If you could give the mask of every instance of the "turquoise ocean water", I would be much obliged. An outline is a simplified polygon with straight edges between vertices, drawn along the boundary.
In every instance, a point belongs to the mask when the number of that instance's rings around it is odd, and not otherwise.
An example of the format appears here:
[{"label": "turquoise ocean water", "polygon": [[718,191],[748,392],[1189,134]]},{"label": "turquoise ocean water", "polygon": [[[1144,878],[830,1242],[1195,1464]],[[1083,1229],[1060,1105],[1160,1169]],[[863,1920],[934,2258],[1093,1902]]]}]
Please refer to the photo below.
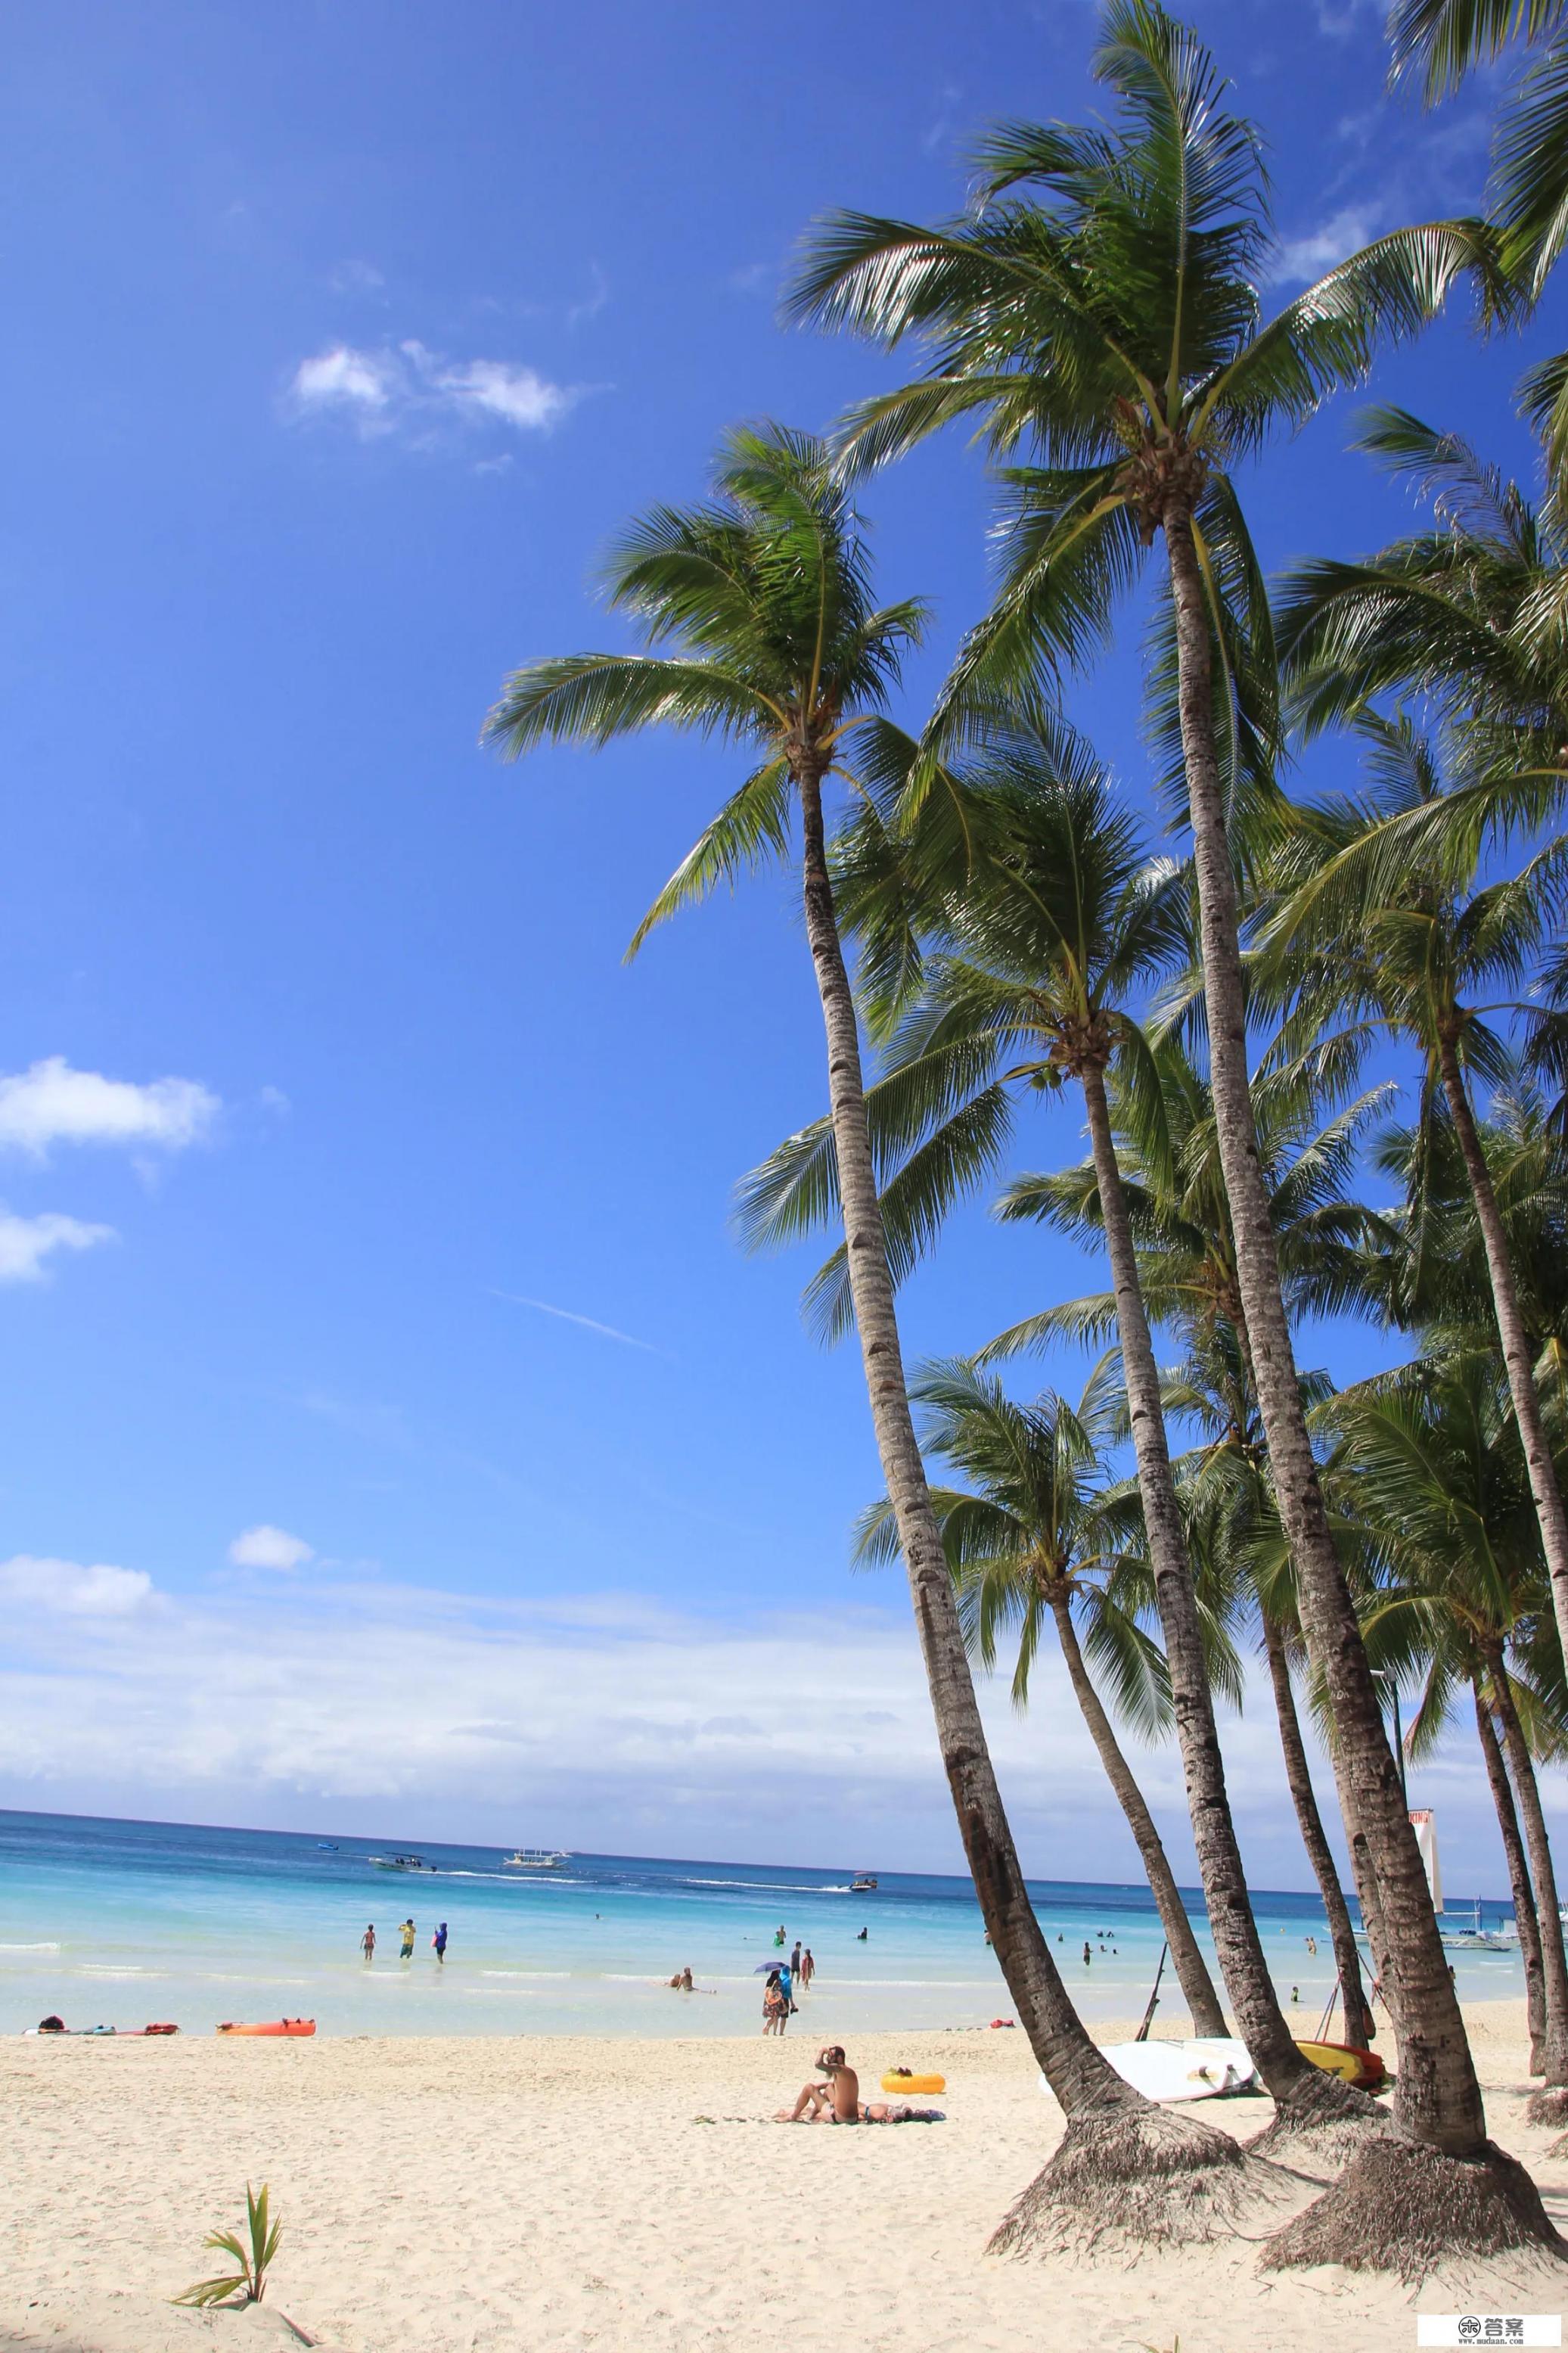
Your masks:
[{"label": "turquoise ocean water", "polygon": [[[735,2033],[760,2030],[762,1978],[778,1926],[813,1949],[820,1976],[790,2032],[809,2032],[814,2013],[837,2035],[857,2030],[982,2026],[1012,2009],[966,1880],[880,1872],[876,1894],[851,1894],[848,1872],[578,1854],[552,1873],[507,1871],[500,1849],[425,1844],[418,1850],[433,1872],[386,1873],[368,1857],[397,1851],[386,1841],[199,1827],[0,1811],[0,2031],[18,2031],[56,2012],[71,2027],[170,2021],[201,2033],[223,2021],[314,2015],[320,2033]],[[1030,1892],[1071,1992],[1089,2018],[1140,2013],[1153,1978],[1163,1937],[1147,1886],[1036,1882]],[[1321,2007],[1333,1978],[1325,1923],[1315,1896],[1253,1891],[1280,1996]],[[1452,1956],[1466,1999],[1497,1999],[1523,1991],[1517,1957],[1457,1950]],[[407,1914],[418,1924],[414,1960],[398,1961],[396,1927]],[[702,1993],[670,1992],[664,1980],[689,1964]],[[443,1918],[450,1937],[446,1965],[437,1966],[429,1938]],[[358,1941],[374,1920],[379,1948],[367,1968]],[[1448,1899],[1455,1926],[1468,1924],[1470,1900]],[[1181,2007],[1167,1968],[1167,2016]],[[1496,1926],[1505,1908],[1489,1902],[1484,1918]],[[1200,1899],[1188,1898],[1207,1947]]]}]

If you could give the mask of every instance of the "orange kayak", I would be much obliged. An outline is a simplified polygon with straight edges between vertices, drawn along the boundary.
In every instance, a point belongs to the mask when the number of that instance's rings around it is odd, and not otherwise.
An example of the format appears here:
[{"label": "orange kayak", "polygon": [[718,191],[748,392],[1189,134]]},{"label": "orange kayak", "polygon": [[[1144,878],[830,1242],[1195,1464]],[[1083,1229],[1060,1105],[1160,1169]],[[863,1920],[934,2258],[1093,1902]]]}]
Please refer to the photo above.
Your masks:
[{"label": "orange kayak", "polygon": [[316,2024],[313,2019],[286,2019],[279,2021],[257,2023],[226,2022],[219,2024],[216,2031],[219,2035],[237,2036],[275,2036],[307,2037],[315,2035]]}]

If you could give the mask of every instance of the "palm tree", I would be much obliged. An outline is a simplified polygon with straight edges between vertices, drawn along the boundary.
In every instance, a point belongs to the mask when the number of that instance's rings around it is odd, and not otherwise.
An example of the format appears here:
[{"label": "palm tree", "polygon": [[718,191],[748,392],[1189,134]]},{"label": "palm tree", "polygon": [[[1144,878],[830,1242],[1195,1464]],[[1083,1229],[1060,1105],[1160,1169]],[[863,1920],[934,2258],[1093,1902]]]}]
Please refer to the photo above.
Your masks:
[{"label": "palm tree", "polygon": [[1505,1221],[1471,1096],[1471,1073],[1501,1082],[1512,1067],[1493,1017],[1526,1010],[1516,997],[1478,1003],[1491,988],[1521,987],[1544,947],[1552,917],[1561,904],[1568,842],[1552,842],[1514,876],[1481,881],[1482,842],[1472,835],[1466,852],[1439,838],[1400,831],[1391,857],[1388,839],[1407,815],[1440,807],[1445,786],[1431,747],[1404,714],[1392,721],[1364,711],[1358,723],[1369,745],[1370,793],[1302,811],[1274,859],[1279,901],[1263,929],[1260,963],[1309,1023],[1393,1035],[1414,1046],[1421,1060],[1424,1112],[1442,1100],[1462,1160],[1482,1239],[1494,1313],[1548,1568],[1560,1637],[1568,1653],[1568,1520],[1545,1426],[1530,1334]]},{"label": "palm tree", "polygon": [[[1310,732],[1352,718],[1382,695],[1415,691],[1428,698],[1461,739],[1480,733],[1481,757],[1470,753],[1466,765],[1509,812],[1530,816],[1548,809],[1560,793],[1568,688],[1560,621],[1568,602],[1568,516],[1557,493],[1538,503],[1458,434],[1434,428],[1401,406],[1376,406],[1363,413],[1351,441],[1431,509],[1431,529],[1406,534],[1359,561],[1317,557],[1296,567],[1281,585],[1275,609],[1278,643],[1297,717]],[[1435,829],[1413,817],[1407,830]]]},{"label": "palm tree", "polygon": [[[1106,1229],[1137,1473],[1198,1862],[1213,1935],[1239,2032],[1280,2109],[1280,2137],[1318,2122],[1333,2126],[1365,2107],[1301,2056],[1280,2010],[1251,1906],[1227,1792],[1199,1614],[1170,1463],[1156,1366],[1110,1123],[1106,1075],[1113,1062],[1151,1079],[1149,1052],[1121,1001],[1131,980],[1184,943],[1186,907],[1173,873],[1145,869],[1132,821],[1112,805],[1105,777],[1083,750],[1022,714],[992,723],[989,748],[964,771],[944,770],[942,789],[900,839],[891,839],[870,810],[858,823],[842,860],[844,920],[863,942],[870,971],[921,977],[920,997],[895,1031],[885,1090],[904,1139],[928,1128],[914,1184],[901,1187],[894,1239],[910,1249],[931,1229],[950,1191],[952,1138],[970,1134],[977,1105],[1019,1084],[1076,1080],[1082,1092]],[[813,1186],[801,1181],[827,1147],[820,1132],[813,1153],[795,1138],[749,1184],[745,1210],[754,1237],[772,1239],[830,1200],[826,1169]],[[917,941],[921,916],[940,953],[921,954]]]},{"label": "palm tree", "polygon": [[[1266,1450],[1241,1340],[1235,1326],[1216,1321],[1211,1328],[1188,1331],[1185,1358],[1163,1377],[1166,1416],[1194,1425],[1203,1441],[1196,1452],[1177,1464],[1191,1555],[1205,1569],[1212,1590],[1230,1589],[1238,1611],[1255,1612],[1269,1676],[1286,1775],[1300,1832],[1323,1902],[1335,1958],[1348,2042],[1364,2046],[1375,2039],[1375,2020],[1364,1994],[1356,1936],[1313,1786],[1294,1689],[1293,1665],[1302,1650],[1290,1564],[1268,1482]],[[1305,1385],[1310,1394],[1322,1387],[1310,1379]]]},{"label": "palm tree", "polygon": [[[1114,1691],[1119,1711],[1148,1736],[1169,1723],[1171,1695],[1163,1661],[1138,1622],[1150,1588],[1121,1551],[1105,1509],[1100,1460],[1120,1419],[1121,1388],[1108,1356],[1095,1369],[1076,1406],[1048,1391],[1024,1406],[1007,1398],[999,1380],[958,1359],[922,1367],[911,1388],[911,1400],[924,1409],[922,1450],[941,1456],[969,1482],[968,1491],[931,1490],[971,1651],[988,1670],[994,1665],[999,1632],[1016,1628],[1019,1641],[1012,1690],[1017,1705],[1026,1704],[1033,1665],[1047,1625],[1053,1625],[1075,1697],[1140,1853],[1196,2035],[1224,2037],[1227,2026],[1162,1840],[1090,1672],[1092,1663]],[[900,1556],[896,1520],[886,1498],[861,1521],[855,1547],[860,1559],[881,1564]]]},{"label": "palm tree", "polygon": [[[1112,1084],[1112,1120],[1133,1224],[1140,1280],[1152,1318],[1174,1327],[1185,1345],[1184,1363],[1162,1384],[1165,1411],[1194,1421],[1207,1442],[1205,1454],[1184,1468],[1180,1482],[1189,1552],[1213,1566],[1220,1551],[1234,1561],[1258,1608],[1292,1802],[1331,1926],[1352,2040],[1372,2040],[1374,2021],[1363,1999],[1355,1936],[1312,1786],[1291,1683],[1291,1655],[1300,1644],[1300,1621],[1289,1556],[1260,1568],[1255,1538],[1275,1518],[1209,1089],[1170,1027],[1152,1050],[1155,1086]],[[1277,1039],[1251,1082],[1258,1135],[1287,1301],[1293,1313],[1374,1310],[1373,1273],[1399,1237],[1396,1226],[1344,1196],[1365,1124],[1388,1091],[1371,1088],[1322,1122],[1320,1079],[1344,1082],[1346,1058],[1337,1048],[1290,1056]],[[995,1207],[1004,1221],[1039,1220],[1082,1241],[1100,1241],[1104,1230],[1095,1165],[1089,1161],[1059,1172],[1020,1174],[1005,1185]],[[1089,1295],[1025,1317],[979,1352],[987,1363],[1066,1337],[1092,1340],[1109,1327],[1115,1307],[1110,1294]],[[1346,1822],[1359,1893],[1369,1921],[1378,1910],[1359,1841]]]},{"label": "palm tree", "polygon": [[1084,2210],[1134,2229],[1206,2230],[1181,2187],[1197,2176],[1223,2207],[1243,2180],[1233,2144],[1205,2129],[1177,2126],[1131,2091],[1093,2044],[1071,2005],[1033,1911],[994,1776],[909,1404],[865,1112],[858,1029],[826,853],[824,784],[847,772],[858,741],[876,735],[879,709],[926,617],[919,604],[873,605],[865,541],[844,487],[819,442],[776,427],[735,431],[722,448],[708,503],[654,510],[626,531],[607,566],[609,601],[637,624],[647,650],[544,659],[515,670],[485,726],[485,739],[515,758],[551,739],[598,745],[658,723],[746,746],[756,762],[660,893],[633,944],[676,910],[786,845],[792,812],[800,814],[805,923],[824,1018],[837,1167],[856,1311],[877,1444],[908,1574],[942,1758],[985,1925],[1032,2047],[1068,2119],[1063,2145],[1004,2227],[1014,2236],[1080,2228]]},{"label": "palm tree", "polygon": [[[1397,1186],[1404,1198],[1378,1215],[1375,1243],[1348,1253],[1342,1302],[1451,1353],[1497,1347],[1498,1335],[1484,1246],[1470,1184],[1443,1101],[1421,1103],[1415,1122],[1389,1124],[1373,1142],[1371,1166]],[[1503,1227],[1535,1382],[1543,1402],[1560,1412],[1568,1397],[1568,1158],[1559,1119],[1530,1081],[1507,1065],[1478,1130]]]},{"label": "palm tree", "polygon": [[[1364,1534],[1379,1560],[1383,1580],[1366,1607],[1367,1643],[1396,1670],[1422,1669],[1425,1688],[1407,1743],[1414,1757],[1435,1746],[1459,1692],[1470,1689],[1490,1777],[1496,1720],[1524,1826],[1535,1900],[1520,1917],[1521,1943],[1539,1942],[1543,2016],[1542,2066],[1549,2088],[1568,2088],[1568,1968],[1551,1848],[1525,1721],[1547,1726],[1562,1714],[1562,1653],[1541,1639],[1544,1596],[1541,1548],[1521,1451],[1493,1359],[1473,1353],[1415,1365],[1341,1397],[1328,1409],[1342,1444],[1330,1480],[1352,1525]],[[1510,1843],[1510,1810],[1499,1802],[1500,1828]]]},{"label": "palm tree", "polygon": [[[1494,134],[1492,208],[1503,232],[1503,258],[1531,301],[1538,298],[1568,235],[1568,0],[1395,0],[1388,20],[1395,80],[1420,73],[1428,105],[1458,88],[1469,70],[1495,60],[1510,42],[1523,36],[1537,50]],[[1568,456],[1568,354],[1559,354],[1533,368],[1524,380],[1522,406],[1550,439],[1556,467]]]},{"label": "palm tree", "polygon": [[[1211,1065],[1224,1175],[1274,1484],[1297,1568],[1302,1629],[1334,1708],[1342,1801],[1365,1835],[1396,1974],[1401,2147],[1373,2168],[1399,2170],[1418,2207],[1450,2197],[1437,2155],[1487,2160],[1483,2104],[1346,1581],[1331,1534],[1301,1401],[1251,1111],[1231,821],[1268,796],[1248,748],[1270,749],[1268,606],[1230,469],[1367,368],[1381,342],[1418,331],[1467,271],[1495,279],[1489,237],[1479,222],[1435,223],[1381,237],[1263,322],[1258,290],[1270,236],[1256,134],[1224,109],[1210,56],[1152,0],[1112,0],[1093,69],[1120,108],[1112,127],[1005,125],[984,145],[981,202],[971,215],[934,229],[849,215],[823,227],[794,297],[796,312],[896,342],[917,333],[937,345],[929,375],[855,412],[846,433],[846,461],[879,462],[950,421],[975,417],[999,449],[1028,442],[1040,463],[1014,470],[1006,572],[994,612],[972,635],[943,699],[937,741],[984,723],[1001,697],[1091,655],[1144,551],[1163,533],[1173,632],[1173,716],[1195,861]],[[1377,2194],[1359,2157],[1336,2188],[1276,2242],[1279,2261],[1406,2256],[1400,2201]],[[1465,2244],[1550,2230],[1533,2190],[1512,2176],[1485,2221],[1452,2215]],[[1368,2211],[1387,2223],[1368,2239]]]}]

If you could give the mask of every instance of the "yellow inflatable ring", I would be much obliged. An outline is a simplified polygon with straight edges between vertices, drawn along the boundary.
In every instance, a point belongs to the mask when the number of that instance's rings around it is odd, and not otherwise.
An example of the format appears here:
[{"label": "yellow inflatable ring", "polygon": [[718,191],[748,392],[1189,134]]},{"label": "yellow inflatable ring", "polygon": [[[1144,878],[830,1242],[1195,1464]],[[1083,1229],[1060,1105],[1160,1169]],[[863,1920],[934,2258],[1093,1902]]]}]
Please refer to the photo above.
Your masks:
[{"label": "yellow inflatable ring", "polygon": [[897,2094],[942,2094],[945,2089],[945,2077],[937,2073],[911,2073],[890,2071],[881,2075],[880,2082],[883,2092]]}]

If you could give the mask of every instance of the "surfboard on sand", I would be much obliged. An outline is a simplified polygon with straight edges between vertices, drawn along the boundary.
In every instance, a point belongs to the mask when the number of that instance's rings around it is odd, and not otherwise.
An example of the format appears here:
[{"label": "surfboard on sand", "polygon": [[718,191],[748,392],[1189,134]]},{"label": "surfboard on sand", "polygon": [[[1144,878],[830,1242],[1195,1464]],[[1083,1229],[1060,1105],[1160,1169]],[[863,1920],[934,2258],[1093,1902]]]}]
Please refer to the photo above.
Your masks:
[{"label": "surfboard on sand", "polygon": [[1256,2070],[1243,2042],[1230,2038],[1196,2038],[1179,2042],[1150,2041],[1102,2046],[1102,2052],[1121,2077],[1151,2100],[1167,2104],[1183,2103],[1250,2090],[1257,2082]]}]

